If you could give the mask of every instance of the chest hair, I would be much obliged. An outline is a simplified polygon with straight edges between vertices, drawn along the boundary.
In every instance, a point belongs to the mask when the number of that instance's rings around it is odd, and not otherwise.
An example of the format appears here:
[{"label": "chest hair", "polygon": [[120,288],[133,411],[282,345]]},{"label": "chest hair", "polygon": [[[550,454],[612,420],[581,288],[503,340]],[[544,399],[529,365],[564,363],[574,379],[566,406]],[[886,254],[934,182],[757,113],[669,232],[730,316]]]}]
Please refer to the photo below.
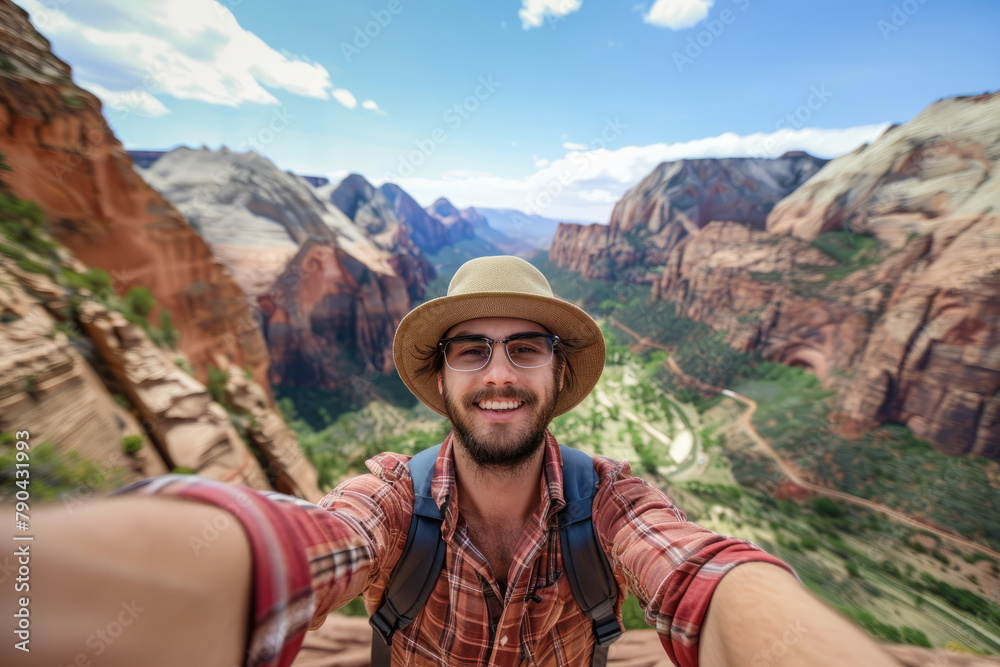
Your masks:
[{"label": "chest hair", "polygon": [[471,541],[487,560],[496,579],[500,584],[502,589],[506,584],[513,557],[522,536],[523,528],[504,521],[487,519],[466,514],[466,521]]}]

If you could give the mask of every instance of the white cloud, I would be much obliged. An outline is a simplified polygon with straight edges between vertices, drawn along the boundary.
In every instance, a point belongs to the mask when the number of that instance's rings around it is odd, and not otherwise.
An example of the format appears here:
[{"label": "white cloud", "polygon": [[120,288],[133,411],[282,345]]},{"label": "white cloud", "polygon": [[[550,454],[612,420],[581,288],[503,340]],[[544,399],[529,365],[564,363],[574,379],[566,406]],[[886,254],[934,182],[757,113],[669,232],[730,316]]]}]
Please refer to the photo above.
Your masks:
[{"label": "white cloud", "polygon": [[511,208],[559,219],[607,222],[615,202],[663,161],[710,157],[777,157],[790,150],[803,150],[819,157],[831,158],[850,152],[863,143],[873,141],[888,127],[888,123],[840,129],[801,128],[746,135],[727,133],[713,137],[671,144],[659,143],[642,146],[626,146],[612,150],[605,148],[570,151],[562,158],[538,167],[534,173],[521,178],[507,178],[488,173],[456,170],[444,173],[439,178],[417,177],[401,178],[394,181],[425,205],[444,195],[461,208],[468,206]]},{"label": "white cloud", "polygon": [[695,25],[706,17],[709,9],[713,6],[715,0],[656,0],[653,5],[643,18],[646,23],[660,27],[665,27],[675,31],[689,28]]},{"label": "white cloud", "polygon": [[546,16],[558,17],[560,18],[580,9],[581,4],[580,0],[522,0],[522,7],[517,14],[521,18],[523,30],[527,30],[534,27],[541,27]]},{"label": "white cloud", "polygon": [[105,106],[126,113],[134,113],[141,116],[154,117],[169,113],[168,109],[161,102],[144,90],[140,88],[122,92],[113,92],[98,84],[81,81],[77,81],[78,85],[92,93],[102,100]]},{"label": "white cloud", "polygon": [[384,111],[380,109],[375,101],[371,100],[366,100],[361,103],[362,108],[367,110],[372,111],[379,115],[387,115]]},{"label": "white cloud", "polygon": [[353,94],[349,91],[345,89],[334,89],[331,93],[332,97],[343,106],[349,109],[355,109],[357,106],[357,101]]},{"label": "white cloud", "polygon": [[563,142],[562,147],[568,150],[572,150],[577,151],[587,150],[588,146],[584,144],[572,142]]},{"label": "white cloud", "polygon": [[549,163],[548,159],[539,158],[537,155],[533,155],[533,159],[535,167],[539,168],[547,166]]},{"label": "white cloud", "polygon": [[148,99],[164,94],[186,100],[236,107],[244,103],[276,104],[280,102],[267,88],[318,99],[328,99],[333,87],[326,68],[307,59],[275,50],[253,33],[242,28],[230,10],[214,0],[89,0],[85,3],[73,2],[45,3],[41,0],[18,0],[35,24],[54,44],[61,57],[73,63],[76,75],[104,92],[101,98],[110,105],[122,95],[140,94],[148,111],[159,108]]}]

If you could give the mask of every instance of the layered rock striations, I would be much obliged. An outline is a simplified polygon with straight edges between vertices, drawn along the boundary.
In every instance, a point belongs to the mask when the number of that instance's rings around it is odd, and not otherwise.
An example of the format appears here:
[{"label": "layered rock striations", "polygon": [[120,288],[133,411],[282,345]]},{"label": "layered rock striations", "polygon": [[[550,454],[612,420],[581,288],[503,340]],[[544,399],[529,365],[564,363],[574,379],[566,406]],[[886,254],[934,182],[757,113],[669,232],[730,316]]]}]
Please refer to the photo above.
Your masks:
[{"label": "layered rock striations", "polygon": [[180,148],[163,155],[141,174],[183,211],[257,304],[255,325],[264,333],[271,361],[271,383],[288,387],[332,388],[345,386],[350,377],[362,373],[392,373],[391,355],[385,352],[398,322],[410,307],[411,299],[422,296],[434,269],[410,239],[408,228],[396,216],[396,208],[414,218],[414,201],[402,192],[392,200],[358,176],[351,176],[338,186],[327,185],[317,189],[301,177],[282,171],[267,159],[255,154]]},{"label": "layered rock striations", "polygon": [[580,273],[588,278],[618,279],[626,276],[646,281],[651,280],[648,270],[665,265],[672,250],[683,240],[715,220],[737,221],[756,229],[763,229],[768,214],[775,204],[816,173],[827,162],[804,153],[790,153],[777,159],[749,158],[699,159],[664,162],[622,197],[613,210],[610,222],[606,229],[596,225],[561,224],[556,231],[550,252],[550,261]]},{"label": "layered rock striations", "polygon": [[[879,139],[818,169],[820,162],[799,154],[784,157],[765,170],[766,161],[702,160],[663,164],[617,204],[610,226],[560,226],[549,259],[589,277],[652,279],[653,297],[677,303],[678,312],[727,332],[727,342],[740,350],[759,350],[767,359],[809,368],[841,393],[843,417],[862,424],[903,423],[942,452],[1000,458],[1000,178],[1000,93],[937,102],[908,124],[892,128]],[[791,193],[772,206],[775,197],[787,187]]]},{"label": "layered rock striations", "polygon": [[266,294],[260,297],[264,330],[272,356],[272,379],[286,386],[340,388],[353,375],[393,372],[391,346],[396,326],[410,308],[407,282],[399,275],[378,273],[339,247],[306,241]]},{"label": "layered rock striations", "polygon": [[811,240],[826,232],[838,230],[875,237],[883,247],[908,256],[869,335],[855,380],[845,395],[847,413],[857,421],[900,421],[947,453],[974,453],[1000,459],[1000,177],[1000,94],[950,99],[935,103],[905,125],[892,128],[871,145],[836,160],[776,207],[766,223],[769,232]]},{"label": "layered rock striations", "polygon": [[8,1],[0,2],[0,52],[5,64],[0,70],[0,149],[13,171],[5,177],[15,195],[37,202],[44,210],[54,235],[88,266],[101,267],[112,276],[120,293],[138,284],[149,288],[157,300],[157,310],[168,309],[181,336],[179,344],[203,380],[215,356],[220,354],[251,370],[258,382],[266,384],[268,361],[263,339],[255,327],[243,292],[179,213],[133,171],[131,161],[103,118],[98,99],[72,84],[69,67],[51,54],[48,43],[31,25],[25,12]]}]

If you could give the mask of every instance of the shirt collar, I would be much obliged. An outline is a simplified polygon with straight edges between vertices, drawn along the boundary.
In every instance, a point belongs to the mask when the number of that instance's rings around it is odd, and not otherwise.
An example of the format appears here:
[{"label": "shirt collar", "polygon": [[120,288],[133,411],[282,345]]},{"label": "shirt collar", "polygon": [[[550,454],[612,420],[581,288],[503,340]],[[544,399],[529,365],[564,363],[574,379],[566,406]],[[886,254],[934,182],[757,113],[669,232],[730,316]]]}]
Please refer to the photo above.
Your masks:
[{"label": "shirt collar", "polygon": [[[450,540],[457,526],[458,513],[457,490],[453,453],[454,441],[453,432],[449,432],[439,450],[435,465],[431,488],[431,494],[443,516],[442,534],[446,541]],[[543,472],[541,482],[541,507],[546,508],[546,516],[542,517],[543,525],[548,524],[556,514],[566,506],[563,485],[562,459],[560,448],[554,436],[546,429],[544,436]]]}]

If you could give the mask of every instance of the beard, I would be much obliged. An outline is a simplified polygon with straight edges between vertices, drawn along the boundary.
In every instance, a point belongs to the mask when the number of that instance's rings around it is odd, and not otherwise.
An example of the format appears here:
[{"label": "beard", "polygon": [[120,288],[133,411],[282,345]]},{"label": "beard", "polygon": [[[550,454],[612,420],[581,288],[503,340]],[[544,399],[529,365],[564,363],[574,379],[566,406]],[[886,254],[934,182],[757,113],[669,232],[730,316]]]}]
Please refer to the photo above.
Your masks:
[{"label": "beard", "polygon": [[[481,469],[512,470],[529,460],[542,447],[545,432],[554,412],[556,400],[555,388],[547,388],[542,396],[518,387],[511,387],[499,390],[481,390],[470,394],[463,400],[453,395],[445,384],[443,388],[443,396],[448,416],[452,424],[457,441],[466,451],[473,462]],[[520,424],[476,422],[471,412],[479,408],[475,404],[488,399],[511,399],[523,401],[522,409],[527,408],[532,411],[526,422]]]}]

